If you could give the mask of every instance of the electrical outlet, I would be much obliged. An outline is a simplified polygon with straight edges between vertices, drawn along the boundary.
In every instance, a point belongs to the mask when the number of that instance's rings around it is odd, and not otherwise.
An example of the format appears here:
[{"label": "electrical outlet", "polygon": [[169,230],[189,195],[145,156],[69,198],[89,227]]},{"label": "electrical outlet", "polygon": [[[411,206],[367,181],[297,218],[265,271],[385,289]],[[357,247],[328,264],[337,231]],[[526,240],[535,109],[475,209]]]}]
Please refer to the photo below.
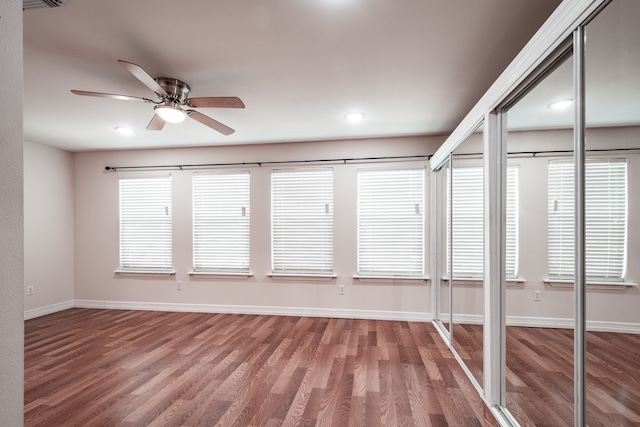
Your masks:
[{"label": "electrical outlet", "polygon": [[175,282],[177,283],[177,290],[182,290],[182,282],[180,281]]},{"label": "electrical outlet", "polygon": [[541,291],[539,290],[535,290],[534,293],[534,301],[541,301]]},{"label": "electrical outlet", "polygon": [[345,291],[345,286],[342,284],[340,284],[339,287],[339,295],[344,295]]},{"label": "electrical outlet", "polygon": [[30,295],[34,295],[34,286],[28,286],[27,289],[27,295],[32,296]]}]

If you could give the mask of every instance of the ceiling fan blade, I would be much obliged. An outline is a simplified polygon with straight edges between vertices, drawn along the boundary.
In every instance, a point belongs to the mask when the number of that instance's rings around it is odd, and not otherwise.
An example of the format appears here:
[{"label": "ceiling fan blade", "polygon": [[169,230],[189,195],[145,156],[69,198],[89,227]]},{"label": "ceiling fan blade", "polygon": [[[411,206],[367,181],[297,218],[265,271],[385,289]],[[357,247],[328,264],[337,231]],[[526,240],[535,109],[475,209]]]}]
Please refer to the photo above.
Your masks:
[{"label": "ceiling fan blade", "polygon": [[164,97],[168,97],[168,93],[156,82],[154,78],[149,75],[144,69],[136,64],[121,60],[118,60],[119,63],[139,80],[146,86],[154,92]]},{"label": "ceiling fan blade", "polygon": [[154,115],[149,123],[146,128],[148,130],[162,130],[166,123],[158,114],[154,114]]},{"label": "ceiling fan blade", "polygon": [[152,100],[145,98],[123,95],[105,93],[86,91],[75,90],[71,90],[72,93],[77,95],[88,96],[101,97],[121,100],[140,101],[151,103],[155,103]]},{"label": "ceiling fan blade", "polygon": [[235,132],[235,130],[197,111],[193,110],[186,110],[186,113],[193,119],[225,135],[229,135]]},{"label": "ceiling fan blade", "polygon": [[196,108],[245,108],[244,104],[239,98],[235,97],[200,97],[198,98],[189,98],[185,101],[188,106]]}]

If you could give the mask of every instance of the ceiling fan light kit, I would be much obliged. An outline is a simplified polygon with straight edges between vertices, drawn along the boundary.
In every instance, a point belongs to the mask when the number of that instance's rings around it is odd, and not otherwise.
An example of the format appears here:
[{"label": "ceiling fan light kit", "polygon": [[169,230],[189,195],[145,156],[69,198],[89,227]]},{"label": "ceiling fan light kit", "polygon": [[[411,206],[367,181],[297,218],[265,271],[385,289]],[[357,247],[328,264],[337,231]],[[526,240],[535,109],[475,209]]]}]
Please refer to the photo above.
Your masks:
[{"label": "ceiling fan light kit", "polygon": [[162,130],[166,123],[181,123],[187,116],[225,135],[231,135],[235,130],[195,110],[186,110],[182,107],[203,108],[245,108],[244,104],[238,97],[210,97],[188,98],[190,88],[188,84],[177,79],[164,77],[154,78],[138,65],[125,61],[117,60],[122,66],[156,94],[159,100],[155,101],[146,98],[123,95],[75,90],[70,91],[76,95],[108,98],[122,100],[142,101],[155,104],[154,109],[155,114],[147,126],[147,130]]},{"label": "ceiling fan light kit", "polygon": [[161,117],[165,122],[174,124],[184,121],[186,117],[186,113],[176,103],[171,101],[168,101],[164,104],[154,106],[155,113]]}]

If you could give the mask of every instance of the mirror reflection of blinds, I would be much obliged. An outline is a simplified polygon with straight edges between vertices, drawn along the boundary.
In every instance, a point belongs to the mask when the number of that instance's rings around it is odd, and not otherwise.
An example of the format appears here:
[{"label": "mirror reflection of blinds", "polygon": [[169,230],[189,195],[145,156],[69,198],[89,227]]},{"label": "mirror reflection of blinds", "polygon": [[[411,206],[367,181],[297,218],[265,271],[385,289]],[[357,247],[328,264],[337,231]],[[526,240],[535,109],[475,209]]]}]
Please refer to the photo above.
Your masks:
[{"label": "mirror reflection of blinds", "polygon": [[374,170],[362,170],[358,172],[358,275],[371,276],[423,277],[424,273],[424,168],[420,169]]},{"label": "mirror reflection of blinds", "polygon": [[333,274],[333,170],[329,168],[318,168],[316,169],[297,169],[273,170],[271,176],[272,202],[272,273],[289,274]]},{"label": "mirror reflection of blinds", "polygon": [[250,175],[248,171],[237,173],[193,173],[193,245],[194,271],[224,273],[250,273]]},{"label": "mirror reflection of blinds", "polygon": [[[593,279],[607,281],[622,281],[625,275],[627,223],[627,159],[590,159],[585,164],[585,263],[587,279]],[[574,168],[573,161],[555,160],[548,163],[548,191],[549,275],[551,279],[564,279],[572,280],[574,276],[574,232]]]},{"label": "mirror reflection of blinds", "polygon": [[[453,213],[452,221],[453,225],[452,235],[453,241],[453,279],[482,279],[484,271],[484,226],[483,222],[484,214],[484,208],[483,167],[456,167],[449,169],[452,175],[453,187],[452,203]],[[511,279],[516,278],[518,273],[518,242],[519,238],[518,223],[518,166],[510,164],[507,168],[506,197],[506,278]],[[450,206],[447,202],[447,245],[451,244]],[[447,190],[447,195],[451,194],[449,184]],[[447,260],[450,254],[447,246]]]},{"label": "mirror reflection of blinds", "polygon": [[120,217],[120,263],[122,271],[140,271],[163,272],[172,270],[172,216],[171,175],[162,176],[145,176],[129,178],[120,177],[119,182]]}]

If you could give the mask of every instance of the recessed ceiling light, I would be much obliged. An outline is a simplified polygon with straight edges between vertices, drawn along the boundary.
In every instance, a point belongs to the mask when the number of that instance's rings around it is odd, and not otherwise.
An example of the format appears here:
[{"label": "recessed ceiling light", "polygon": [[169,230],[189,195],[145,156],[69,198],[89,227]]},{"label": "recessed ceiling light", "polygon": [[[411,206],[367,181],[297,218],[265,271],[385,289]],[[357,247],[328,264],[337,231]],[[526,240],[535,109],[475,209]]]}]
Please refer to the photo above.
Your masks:
[{"label": "recessed ceiling light", "polygon": [[365,115],[363,113],[357,112],[353,112],[346,115],[347,120],[348,120],[351,122],[358,122],[364,119]]},{"label": "recessed ceiling light", "polygon": [[563,100],[551,103],[548,107],[551,109],[556,110],[562,110],[567,108],[573,104],[573,100],[571,99],[566,99],[568,100]]},{"label": "recessed ceiling light", "polygon": [[116,131],[122,135],[127,135],[125,136],[132,135],[134,132],[134,130],[129,128],[123,127],[115,127]]}]

